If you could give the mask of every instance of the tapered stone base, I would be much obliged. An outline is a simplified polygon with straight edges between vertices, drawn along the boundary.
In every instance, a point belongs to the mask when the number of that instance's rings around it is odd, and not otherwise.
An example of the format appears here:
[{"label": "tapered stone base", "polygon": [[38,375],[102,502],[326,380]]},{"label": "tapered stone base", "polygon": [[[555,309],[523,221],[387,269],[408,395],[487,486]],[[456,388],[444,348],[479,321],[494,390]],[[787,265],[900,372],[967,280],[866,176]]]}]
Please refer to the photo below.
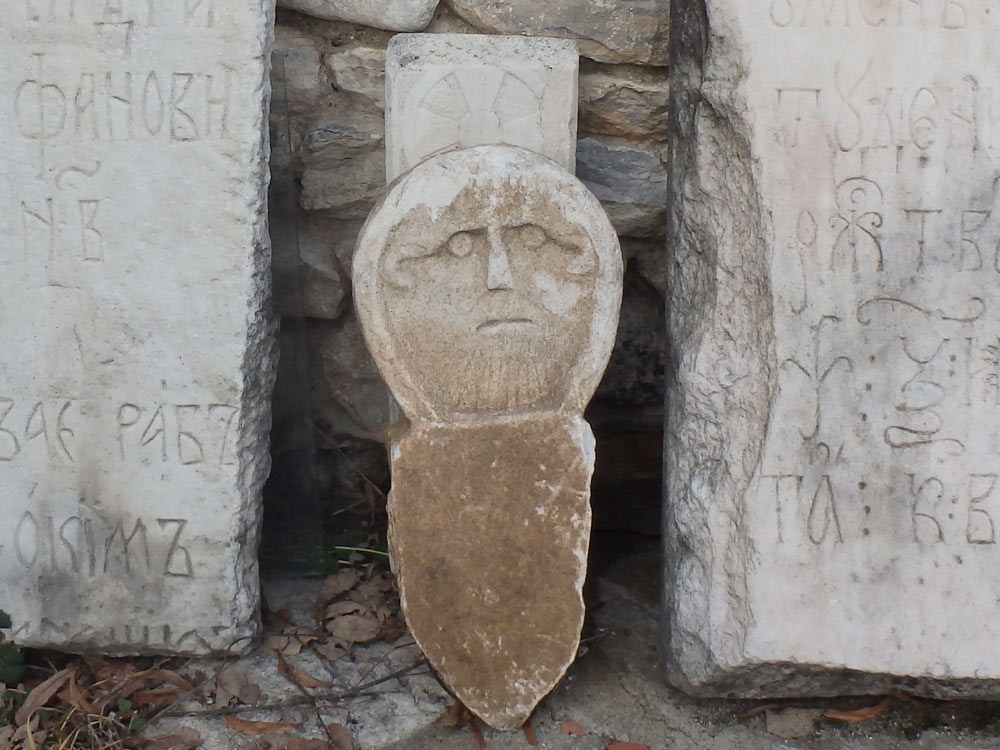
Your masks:
[{"label": "tapered stone base", "polygon": [[393,487],[390,499],[390,547],[400,586],[404,613],[413,635],[439,674],[468,708],[494,728],[509,730],[521,726],[541,699],[552,690],[575,658],[584,617],[583,590],[591,525],[590,486],[594,463],[594,440],[588,424],[578,417],[547,415],[469,427],[415,424],[393,447]]}]

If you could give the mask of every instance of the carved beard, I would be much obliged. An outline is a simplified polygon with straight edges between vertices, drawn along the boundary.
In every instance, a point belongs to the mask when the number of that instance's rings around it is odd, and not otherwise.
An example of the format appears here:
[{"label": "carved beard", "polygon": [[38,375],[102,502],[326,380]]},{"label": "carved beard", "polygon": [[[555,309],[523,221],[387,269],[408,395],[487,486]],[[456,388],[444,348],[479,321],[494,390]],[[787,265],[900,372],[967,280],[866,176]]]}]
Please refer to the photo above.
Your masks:
[{"label": "carved beard", "polygon": [[582,343],[586,340],[586,326],[581,324],[559,336],[508,335],[490,335],[437,331],[429,336],[425,326],[395,322],[392,327],[401,360],[411,375],[413,387],[421,393],[433,410],[450,412],[501,415],[558,409],[562,402],[569,377],[576,363]]}]

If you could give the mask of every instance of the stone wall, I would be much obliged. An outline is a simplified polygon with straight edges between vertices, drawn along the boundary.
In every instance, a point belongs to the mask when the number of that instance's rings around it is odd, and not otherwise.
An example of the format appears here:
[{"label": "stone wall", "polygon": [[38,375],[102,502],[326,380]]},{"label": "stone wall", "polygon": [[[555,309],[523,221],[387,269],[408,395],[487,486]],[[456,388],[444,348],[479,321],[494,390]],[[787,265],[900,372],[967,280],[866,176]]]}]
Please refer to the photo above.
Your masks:
[{"label": "stone wall", "polygon": [[[308,373],[312,413],[337,448],[324,438],[319,445],[320,485],[342,507],[365,495],[363,474],[380,483],[388,477],[381,443],[390,418],[389,395],[365,349],[351,301],[351,260],[356,237],[365,218],[386,184],[383,113],[385,46],[395,32],[330,18],[360,17],[336,10],[351,3],[326,0],[279,0],[272,113],[273,173],[271,229],[276,255],[291,250],[280,243],[298,241],[299,269],[276,269],[277,306],[286,323],[284,335],[304,336],[309,356],[299,363],[286,360],[278,380],[290,383]],[[633,0],[594,8],[589,0],[496,2],[443,0],[424,31],[568,36],[579,39],[582,51],[577,173],[603,203],[617,229],[628,264],[618,345],[590,413],[598,434],[658,430],[661,423],[665,336],[663,326],[665,200],[667,0]],[[279,383],[275,409],[274,447],[277,471],[299,462],[281,454],[297,444],[291,432],[306,393]],[[421,14],[399,10],[415,3],[395,3],[396,12],[371,21],[415,31]],[[275,210],[275,205],[292,205],[291,211]]]}]

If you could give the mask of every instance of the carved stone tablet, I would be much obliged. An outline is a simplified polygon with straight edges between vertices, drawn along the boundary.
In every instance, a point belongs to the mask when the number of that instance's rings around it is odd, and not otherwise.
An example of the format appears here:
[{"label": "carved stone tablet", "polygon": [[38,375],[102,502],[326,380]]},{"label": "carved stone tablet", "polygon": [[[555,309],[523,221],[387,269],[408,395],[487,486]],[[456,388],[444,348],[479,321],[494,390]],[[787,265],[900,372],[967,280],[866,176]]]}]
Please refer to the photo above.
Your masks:
[{"label": "carved stone tablet", "polygon": [[495,728],[517,728],[558,681],[575,656],[584,615],[582,593],[590,531],[589,491],[594,462],[594,439],[581,415],[605,368],[615,336],[621,296],[622,260],[616,235],[596,198],[575,178],[553,162],[526,150],[502,146],[482,146],[434,155],[398,180],[374,211],[361,233],[354,261],[355,301],[367,344],[410,423],[392,439],[393,488],[390,499],[390,547],[400,582],[404,611],[413,634],[437,670],[467,706]]},{"label": "carved stone tablet", "polygon": [[1000,694],[1000,625],[994,616],[1000,579],[1000,332],[999,193],[1000,12],[987,0],[927,1],[710,0],[673,4],[674,51],[671,240],[674,273],[670,298],[674,374],[669,399],[667,532],[670,675],[675,683],[698,694],[778,695],[903,689],[940,695]]},{"label": "carved stone tablet", "polygon": [[268,317],[269,257],[265,227],[267,65],[272,13],[264,0],[193,0],[165,3],[0,0],[0,117],[6,132],[0,179],[0,516],[0,608],[11,612],[17,643],[113,653],[241,650],[256,629],[259,496],[268,465],[267,438],[272,363]]},{"label": "carved stone tablet", "polygon": [[386,125],[387,179],[388,183],[431,154],[442,149],[497,144],[518,146],[543,154],[574,172],[577,128],[579,55],[576,41],[535,37],[440,34],[399,34],[390,41],[386,62]]}]

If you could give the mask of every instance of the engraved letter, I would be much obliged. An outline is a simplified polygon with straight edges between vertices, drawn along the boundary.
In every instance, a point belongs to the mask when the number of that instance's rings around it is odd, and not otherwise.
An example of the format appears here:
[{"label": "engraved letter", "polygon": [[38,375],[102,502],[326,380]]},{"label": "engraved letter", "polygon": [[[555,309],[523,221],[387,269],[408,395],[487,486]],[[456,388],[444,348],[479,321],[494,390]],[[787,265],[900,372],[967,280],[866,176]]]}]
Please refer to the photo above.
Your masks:
[{"label": "engraved letter", "polygon": [[[175,524],[176,528],[165,558],[163,572],[164,576],[185,577],[193,577],[193,567],[190,552],[186,547],[179,545],[180,538],[188,521],[184,519],[161,518],[156,520],[161,529],[166,529],[168,525]],[[175,559],[178,555],[183,555],[183,562]]]},{"label": "engraved letter", "polygon": [[78,204],[80,217],[82,256],[85,261],[102,261],[104,250],[103,236],[101,231],[94,226],[100,205],[100,200],[79,200]]},{"label": "engraved letter", "polygon": [[[176,416],[178,428],[177,445],[179,459],[182,465],[196,464],[204,462],[204,450],[201,442],[193,433],[186,431],[183,421],[185,413],[198,413],[201,407],[197,405],[177,405],[176,410]],[[190,446],[185,451],[185,445]]]},{"label": "engraved letter", "polygon": [[194,119],[182,106],[191,86],[194,76],[188,73],[173,73],[171,79],[169,115],[170,138],[175,141],[193,141],[199,138],[197,125]]},{"label": "engraved letter", "polygon": [[133,404],[124,404],[119,408],[117,417],[119,428],[118,433],[121,457],[123,461],[126,456],[124,435],[126,429],[137,424],[141,416],[142,412],[141,408]]},{"label": "engraved letter", "polygon": [[6,398],[0,398],[0,461],[9,462],[13,460],[20,452],[20,444],[17,438],[13,432],[3,427],[3,423],[6,418],[14,407],[14,401]]},{"label": "engraved letter", "polygon": [[982,255],[978,243],[970,236],[974,233],[979,231],[991,216],[991,212],[985,211],[968,210],[961,213],[961,250],[960,271],[976,271],[981,270],[983,266]]},{"label": "engraved letter", "polygon": [[970,501],[966,535],[967,541],[972,544],[980,544],[985,545],[996,544],[995,526],[992,517],[988,511],[980,507],[990,496],[997,483],[998,474],[977,474],[970,476],[969,483]]}]

